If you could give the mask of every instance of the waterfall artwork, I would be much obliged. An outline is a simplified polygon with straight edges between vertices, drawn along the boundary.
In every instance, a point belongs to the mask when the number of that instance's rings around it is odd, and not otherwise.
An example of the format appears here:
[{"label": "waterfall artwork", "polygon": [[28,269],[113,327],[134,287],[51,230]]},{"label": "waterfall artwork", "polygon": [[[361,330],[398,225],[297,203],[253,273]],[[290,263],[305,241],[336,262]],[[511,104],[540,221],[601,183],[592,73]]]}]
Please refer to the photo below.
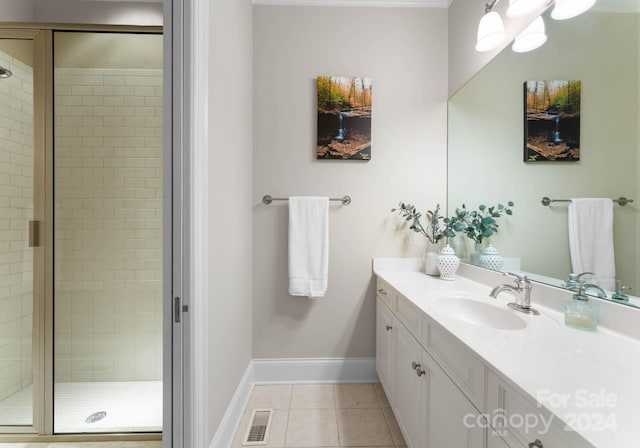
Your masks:
[{"label": "waterfall artwork", "polygon": [[317,159],[367,160],[371,160],[371,136],[372,84],[370,78],[360,77],[347,77],[317,76]]},{"label": "waterfall artwork", "polygon": [[528,81],[524,83],[524,107],[525,119],[524,162],[553,161],[580,161],[580,116],[581,94],[581,81],[577,80],[553,81],[544,80],[542,81]]}]

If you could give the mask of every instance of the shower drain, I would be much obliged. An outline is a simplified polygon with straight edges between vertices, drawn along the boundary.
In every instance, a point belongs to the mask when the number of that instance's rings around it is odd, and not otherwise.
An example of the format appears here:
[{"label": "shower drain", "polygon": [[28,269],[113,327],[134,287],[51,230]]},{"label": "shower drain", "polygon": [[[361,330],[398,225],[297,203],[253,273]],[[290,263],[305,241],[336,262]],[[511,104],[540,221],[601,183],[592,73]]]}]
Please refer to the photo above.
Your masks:
[{"label": "shower drain", "polygon": [[92,414],[88,416],[85,420],[85,422],[89,424],[94,423],[103,419],[107,414],[105,411],[100,411]]}]

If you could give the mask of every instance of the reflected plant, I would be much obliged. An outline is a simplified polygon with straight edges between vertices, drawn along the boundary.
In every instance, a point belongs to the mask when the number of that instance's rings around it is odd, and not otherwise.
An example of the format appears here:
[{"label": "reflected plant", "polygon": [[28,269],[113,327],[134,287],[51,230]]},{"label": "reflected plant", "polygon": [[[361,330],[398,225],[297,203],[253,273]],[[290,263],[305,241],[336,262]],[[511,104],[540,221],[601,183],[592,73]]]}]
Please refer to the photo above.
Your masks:
[{"label": "reflected plant", "polygon": [[480,205],[477,210],[468,210],[464,203],[460,209],[456,209],[456,215],[448,219],[455,221],[453,225],[456,230],[465,234],[476,243],[481,243],[485,238],[489,238],[497,232],[499,227],[497,219],[504,215],[513,215],[512,208],[515,204],[510,200],[506,206],[499,204],[496,206],[487,207],[486,205]]}]

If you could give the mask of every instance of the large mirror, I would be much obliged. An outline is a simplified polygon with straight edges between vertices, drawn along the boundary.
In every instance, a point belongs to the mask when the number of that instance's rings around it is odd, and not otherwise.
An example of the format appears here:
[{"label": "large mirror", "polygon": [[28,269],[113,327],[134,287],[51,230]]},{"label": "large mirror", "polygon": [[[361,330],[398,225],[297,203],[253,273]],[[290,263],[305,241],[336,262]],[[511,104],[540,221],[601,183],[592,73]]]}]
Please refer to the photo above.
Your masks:
[{"label": "large mirror", "polygon": [[[541,198],[564,199],[584,197],[630,198],[636,201],[625,206],[613,205],[616,277],[637,292],[639,285],[640,228],[638,224],[639,188],[639,84],[640,49],[639,40],[640,15],[636,4],[633,11],[623,11],[623,6],[610,3],[605,7],[598,3],[591,11],[570,20],[554,21],[545,13],[548,39],[545,45],[533,52],[518,54],[507,47],[449,100],[448,201],[450,214],[463,203],[470,208],[514,201],[513,215],[499,220],[500,230],[490,241],[509,262],[507,266],[530,273],[537,280],[559,286],[572,270],[569,251],[567,202],[556,202],[544,207]],[[582,84],[580,154],[580,161],[524,161],[524,102],[523,83],[537,80],[579,80]],[[468,253],[471,240],[459,235],[453,242],[463,259]]]}]

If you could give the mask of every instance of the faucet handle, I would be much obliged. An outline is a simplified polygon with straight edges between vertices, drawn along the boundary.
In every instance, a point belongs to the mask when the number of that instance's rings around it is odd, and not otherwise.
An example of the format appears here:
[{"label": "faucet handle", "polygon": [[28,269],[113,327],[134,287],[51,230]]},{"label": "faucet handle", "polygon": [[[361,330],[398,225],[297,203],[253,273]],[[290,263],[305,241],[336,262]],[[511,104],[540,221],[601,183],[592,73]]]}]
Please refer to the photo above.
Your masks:
[{"label": "faucet handle", "polygon": [[623,281],[618,280],[616,290],[614,294],[612,294],[612,298],[613,300],[622,301],[628,301],[629,299],[628,295],[624,294],[623,291],[626,290],[632,290],[632,288],[628,286],[624,286],[622,282]]},{"label": "faucet handle", "polygon": [[530,284],[530,280],[528,278],[526,274],[518,274],[510,272],[506,273],[516,278],[515,279],[516,284]]},{"label": "faucet handle", "polygon": [[634,289],[629,286],[623,285],[623,283],[621,280],[617,280],[617,281],[616,293],[620,293],[620,294],[625,290],[631,290]]}]

